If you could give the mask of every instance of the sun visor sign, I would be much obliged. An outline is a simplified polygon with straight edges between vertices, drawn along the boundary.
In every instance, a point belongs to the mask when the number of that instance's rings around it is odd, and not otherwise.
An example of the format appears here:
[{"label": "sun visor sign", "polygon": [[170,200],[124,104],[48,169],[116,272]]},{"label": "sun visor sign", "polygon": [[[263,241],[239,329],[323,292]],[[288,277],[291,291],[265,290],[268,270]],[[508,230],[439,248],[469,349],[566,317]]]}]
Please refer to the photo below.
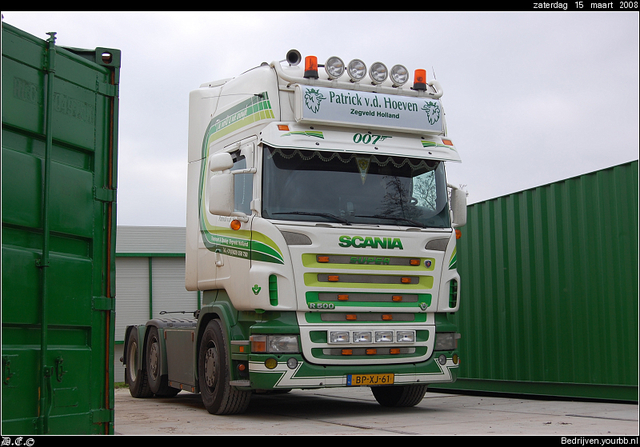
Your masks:
[{"label": "sun visor sign", "polygon": [[443,133],[443,111],[439,100],[430,98],[400,96],[377,93],[347,90],[304,85],[296,85],[295,119],[300,122],[320,123],[347,126],[362,126],[370,128],[379,128],[391,130],[439,134]]}]

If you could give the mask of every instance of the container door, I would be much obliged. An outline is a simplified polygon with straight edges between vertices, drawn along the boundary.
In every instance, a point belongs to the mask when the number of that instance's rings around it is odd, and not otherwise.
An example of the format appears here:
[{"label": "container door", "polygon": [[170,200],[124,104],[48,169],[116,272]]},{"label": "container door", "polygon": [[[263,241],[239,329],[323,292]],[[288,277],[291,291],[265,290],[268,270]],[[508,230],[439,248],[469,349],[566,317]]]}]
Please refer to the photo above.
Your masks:
[{"label": "container door", "polygon": [[116,143],[118,107],[117,89],[120,54],[118,50],[68,50],[56,46],[54,37],[44,41],[3,23],[2,96],[3,121],[2,138],[2,434],[100,434],[113,432],[113,363],[115,252]]}]

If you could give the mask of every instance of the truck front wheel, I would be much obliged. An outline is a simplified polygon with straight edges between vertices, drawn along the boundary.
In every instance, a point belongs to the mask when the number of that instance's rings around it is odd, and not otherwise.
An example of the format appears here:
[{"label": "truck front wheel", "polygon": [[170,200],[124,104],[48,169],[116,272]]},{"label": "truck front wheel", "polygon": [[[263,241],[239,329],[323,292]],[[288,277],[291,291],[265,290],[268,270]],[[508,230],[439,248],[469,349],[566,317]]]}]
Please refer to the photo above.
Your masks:
[{"label": "truck front wheel", "polygon": [[219,320],[214,319],[207,324],[200,343],[198,359],[198,378],[202,401],[210,414],[236,414],[244,412],[250,403],[251,392],[238,390],[230,385],[229,366],[227,348],[227,340],[222,326]]},{"label": "truck front wheel", "polygon": [[416,405],[421,402],[427,390],[427,385],[407,385],[399,386],[382,386],[370,387],[375,398],[381,406],[392,407],[411,407]]}]

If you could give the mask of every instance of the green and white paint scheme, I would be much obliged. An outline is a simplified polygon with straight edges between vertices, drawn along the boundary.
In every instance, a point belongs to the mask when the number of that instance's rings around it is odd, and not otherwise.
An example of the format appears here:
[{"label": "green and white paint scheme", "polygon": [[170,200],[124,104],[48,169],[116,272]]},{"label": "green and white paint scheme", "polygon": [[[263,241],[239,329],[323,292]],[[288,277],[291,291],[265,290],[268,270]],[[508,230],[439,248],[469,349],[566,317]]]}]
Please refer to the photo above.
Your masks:
[{"label": "green and white paint scheme", "polygon": [[[193,371],[198,371],[198,340],[210,319],[219,319],[226,332],[230,385],[238,390],[350,386],[354,375],[366,375],[365,380],[391,377],[395,386],[454,381],[459,362],[455,342],[457,330],[446,318],[459,307],[459,278],[456,268],[456,227],[465,224],[460,214],[451,217],[445,196],[444,226],[416,225],[408,221],[354,222],[312,214],[302,200],[299,208],[276,212],[267,209],[269,178],[265,170],[272,157],[306,160],[315,157],[322,162],[357,163],[358,188],[377,187],[382,176],[372,169],[421,163],[432,166],[461,160],[447,133],[439,84],[431,85],[424,91],[335,80],[303,78],[303,67],[275,62],[257,67],[233,79],[205,84],[190,94],[186,272],[186,288],[204,292],[193,343]],[[281,334],[296,336],[298,349],[256,353],[250,339]],[[201,386],[196,376],[188,386],[197,392]],[[183,383],[169,374],[170,387]]]}]

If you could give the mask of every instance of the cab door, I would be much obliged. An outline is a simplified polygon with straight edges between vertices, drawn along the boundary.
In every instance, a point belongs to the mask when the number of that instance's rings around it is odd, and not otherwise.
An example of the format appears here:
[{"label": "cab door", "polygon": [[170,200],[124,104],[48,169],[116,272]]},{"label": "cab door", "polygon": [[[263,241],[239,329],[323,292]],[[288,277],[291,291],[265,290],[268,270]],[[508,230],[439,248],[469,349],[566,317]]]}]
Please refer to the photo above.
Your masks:
[{"label": "cab door", "polygon": [[216,244],[214,248],[216,263],[216,280],[217,286],[226,290],[232,301],[241,300],[242,296],[251,292],[246,280],[249,274],[251,254],[251,231],[252,217],[251,203],[253,199],[255,169],[254,168],[254,153],[255,143],[240,144],[239,148],[230,152],[233,159],[233,166],[230,170],[233,177],[233,213],[227,216],[221,215],[213,216]]}]

